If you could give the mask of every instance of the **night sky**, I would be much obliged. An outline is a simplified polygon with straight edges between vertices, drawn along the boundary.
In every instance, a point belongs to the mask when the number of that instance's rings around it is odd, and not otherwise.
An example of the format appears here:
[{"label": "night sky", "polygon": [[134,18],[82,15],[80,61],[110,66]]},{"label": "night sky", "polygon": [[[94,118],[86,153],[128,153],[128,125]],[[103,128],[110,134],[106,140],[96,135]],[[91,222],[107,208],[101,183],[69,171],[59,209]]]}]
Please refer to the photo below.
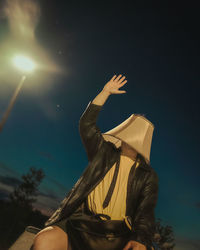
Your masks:
[{"label": "night sky", "polygon": [[[172,1],[138,1],[122,2],[93,1],[89,2],[81,1],[41,1],[37,1],[40,11],[34,31],[36,41],[47,53],[54,68],[60,70],[44,69],[37,69],[27,78],[10,115],[0,135],[0,191],[1,199],[5,197],[19,181],[21,175],[27,173],[31,166],[43,169],[46,176],[40,186],[40,194],[36,206],[49,215],[58,207],[59,203],[77,180],[87,165],[87,156],[79,134],[78,125],[80,117],[90,101],[92,101],[114,74],[123,74],[128,81],[121,89],[128,91],[124,94],[111,95],[100,112],[97,124],[103,133],[116,126],[134,113],[144,114],[155,126],[150,157],[152,167],[156,170],[159,177],[159,197],[155,212],[157,218],[161,218],[164,225],[169,225],[173,227],[177,245],[176,249],[200,249],[200,200],[199,193],[200,189],[199,142],[200,138],[199,125],[199,90],[199,15],[197,6],[187,3]],[[12,67],[6,50],[1,49],[0,54],[0,118],[1,118],[20,79],[23,74]],[[0,47],[11,37],[11,31],[7,17],[1,12],[0,19]],[[12,46],[21,44],[15,33]],[[36,57],[36,53],[30,50],[29,54]],[[1,11],[5,4],[0,3]],[[24,38],[23,43],[28,44]]]}]

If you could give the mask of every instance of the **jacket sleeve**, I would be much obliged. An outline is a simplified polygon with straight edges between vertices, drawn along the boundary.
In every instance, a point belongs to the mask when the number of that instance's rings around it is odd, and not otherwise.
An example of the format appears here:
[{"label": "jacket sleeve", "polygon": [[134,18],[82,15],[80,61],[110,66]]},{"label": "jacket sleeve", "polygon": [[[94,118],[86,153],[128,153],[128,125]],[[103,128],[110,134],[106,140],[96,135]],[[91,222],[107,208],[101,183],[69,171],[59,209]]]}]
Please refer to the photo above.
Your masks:
[{"label": "jacket sleeve", "polygon": [[98,105],[94,104],[90,101],[84,112],[80,118],[79,123],[79,131],[83,145],[84,145],[88,158],[89,161],[91,161],[98,151],[99,148],[103,145],[105,141],[102,135],[100,130],[96,124],[97,119],[99,113],[103,106]]},{"label": "jacket sleeve", "polygon": [[154,212],[158,197],[158,183],[159,179],[157,173],[153,170],[152,170],[145,183],[139,199],[139,204],[136,211],[136,216],[133,225],[133,229],[135,232],[132,239],[139,242],[147,247],[147,250],[151,248],[154,235],[155,231],[155,214]]}]

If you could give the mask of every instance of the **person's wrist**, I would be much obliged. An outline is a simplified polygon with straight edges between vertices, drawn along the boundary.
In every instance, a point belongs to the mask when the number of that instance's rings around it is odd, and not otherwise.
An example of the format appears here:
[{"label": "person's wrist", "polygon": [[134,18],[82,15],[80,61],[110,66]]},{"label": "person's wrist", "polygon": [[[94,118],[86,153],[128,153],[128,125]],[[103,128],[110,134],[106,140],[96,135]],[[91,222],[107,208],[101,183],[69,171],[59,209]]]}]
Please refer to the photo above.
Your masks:
[{"label": "person's wrist", "polygon": [[104,88],[101,92],[107,95],[111,95],[110,91],[109,91],[105,89]]}]

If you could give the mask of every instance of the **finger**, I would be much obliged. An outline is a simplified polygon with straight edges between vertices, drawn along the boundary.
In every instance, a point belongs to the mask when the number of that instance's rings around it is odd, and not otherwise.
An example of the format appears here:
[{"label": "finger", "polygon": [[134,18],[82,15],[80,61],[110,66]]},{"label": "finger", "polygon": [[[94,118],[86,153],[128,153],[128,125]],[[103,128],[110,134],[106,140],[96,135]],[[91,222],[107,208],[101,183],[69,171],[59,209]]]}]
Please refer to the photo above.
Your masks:
[{"label": "finger", "polygon": [[126,80],[120,83],[120,87],[121,87],[128,81]]},{"label": "finger", "polygon": [[112,81],[118,76],[114,75],[111,80]]},{"label": "finger", "polygon": [[116,94],[122,94],[127,92],[125,91],[120,91],[116,92]]},{"label": "finger", "polygon": [[125,76],[124,76],[117,82],[120,83],[125,79]]},{"label": "finger", "polygon": [[120,79],[122,75],[120,75],[122,74],[118,75],[118,77],[114,80],[117,81]]}]

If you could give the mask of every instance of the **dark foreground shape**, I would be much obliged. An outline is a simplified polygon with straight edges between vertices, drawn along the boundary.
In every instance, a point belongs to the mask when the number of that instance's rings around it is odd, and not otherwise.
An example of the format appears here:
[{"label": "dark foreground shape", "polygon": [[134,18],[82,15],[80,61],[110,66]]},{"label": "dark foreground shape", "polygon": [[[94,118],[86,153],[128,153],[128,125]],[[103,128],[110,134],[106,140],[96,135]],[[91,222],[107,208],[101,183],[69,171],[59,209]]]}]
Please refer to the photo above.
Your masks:
[{"label": "dark foreground shape", "polygon": [[25,229],[25,230],[20,236],[13,244],[9,249],[10,250],[30,250],[33,243],[34,238],[37,233],[42,229],[31,226],[27,226]]},{"label": "dark foreground shape", "polygon": [[[42,230],[42,229],[35,227],[31,226],[27,226],[25,229],[25,230],[20,236],[13,244],[8,250],[31,250],[31,247],[33,243],[35,236],[38,232]],[[160,249],[154,241],[153,244],[153,250],[160,250]]]}]

